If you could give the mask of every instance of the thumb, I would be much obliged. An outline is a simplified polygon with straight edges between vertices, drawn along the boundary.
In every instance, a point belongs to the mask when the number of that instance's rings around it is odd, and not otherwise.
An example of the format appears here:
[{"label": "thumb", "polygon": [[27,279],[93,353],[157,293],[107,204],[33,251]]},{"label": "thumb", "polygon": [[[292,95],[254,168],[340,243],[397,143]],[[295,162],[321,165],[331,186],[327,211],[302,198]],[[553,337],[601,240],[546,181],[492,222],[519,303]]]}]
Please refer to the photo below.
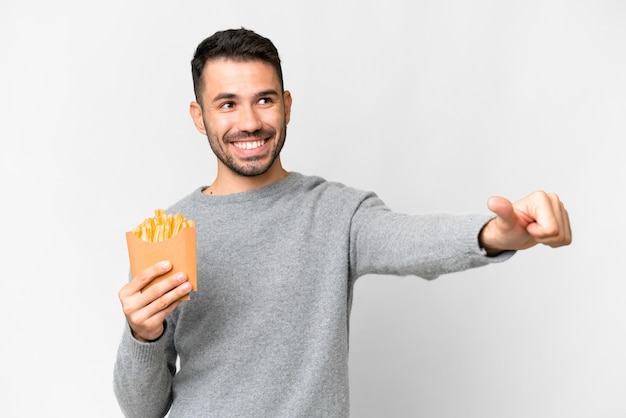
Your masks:
[{"label": "thumb", "polygon": [[510,225],[511,226],[515,224],[516,217],[513,205],[508,199],[501,197],[497,196],[493,196],[488,199],[487,205],[488,209],[498,216],[498,220],[506,225]]}]

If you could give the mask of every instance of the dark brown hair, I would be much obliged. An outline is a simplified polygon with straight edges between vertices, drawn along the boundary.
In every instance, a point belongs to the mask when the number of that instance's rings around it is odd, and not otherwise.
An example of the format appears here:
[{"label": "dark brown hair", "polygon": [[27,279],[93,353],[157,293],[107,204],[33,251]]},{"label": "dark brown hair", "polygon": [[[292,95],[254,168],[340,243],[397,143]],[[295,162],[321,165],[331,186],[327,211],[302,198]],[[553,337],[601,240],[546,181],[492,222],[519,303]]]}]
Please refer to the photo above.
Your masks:
[{"label": "dark brown hair", "polygon": [[281,63],[277,49],[270,40],[248,29],[242,28],[219,31],[204,40],[197,47],[191,65],[194,89],[196,100],[200,104],[204,85],[202,77],[205,64],[212,60],[223,58],[236,61],[261,61],[270,64],[276,71],[279,78],[281,90],[284,90]]}]

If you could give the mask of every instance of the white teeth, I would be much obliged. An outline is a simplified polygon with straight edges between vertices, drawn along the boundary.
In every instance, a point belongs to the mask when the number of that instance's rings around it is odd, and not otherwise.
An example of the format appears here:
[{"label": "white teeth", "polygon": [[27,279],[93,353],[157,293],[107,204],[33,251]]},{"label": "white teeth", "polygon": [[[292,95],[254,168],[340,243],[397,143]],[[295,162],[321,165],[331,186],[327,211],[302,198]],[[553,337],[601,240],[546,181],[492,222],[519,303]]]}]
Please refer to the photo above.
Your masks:
[{"label": "white teeth", "polygon": [[254,149],[260,147],[264,144],[265,140],[260,140],[256,141],[235,142],[232,144],[237,147],[237,148],[249,150]]}]

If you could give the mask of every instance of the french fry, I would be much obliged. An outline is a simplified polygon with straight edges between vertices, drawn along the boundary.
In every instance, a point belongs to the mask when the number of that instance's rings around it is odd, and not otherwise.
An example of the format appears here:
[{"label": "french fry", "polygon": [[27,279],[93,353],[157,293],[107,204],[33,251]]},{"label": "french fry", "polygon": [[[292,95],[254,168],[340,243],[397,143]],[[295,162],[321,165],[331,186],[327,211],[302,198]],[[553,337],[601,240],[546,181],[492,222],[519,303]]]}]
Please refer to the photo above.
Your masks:
[{"label": "french fry", "polygon": [[145,241],[150,242],[160,242],[169,239],[179,233],[182,228],[191,227],[195,227],[194,221],[185,219],[183,215],[177,213],[174,215],[168,214],[162,209],[156,209],[154,218],[147,218],[132,231],[136,236]]}]

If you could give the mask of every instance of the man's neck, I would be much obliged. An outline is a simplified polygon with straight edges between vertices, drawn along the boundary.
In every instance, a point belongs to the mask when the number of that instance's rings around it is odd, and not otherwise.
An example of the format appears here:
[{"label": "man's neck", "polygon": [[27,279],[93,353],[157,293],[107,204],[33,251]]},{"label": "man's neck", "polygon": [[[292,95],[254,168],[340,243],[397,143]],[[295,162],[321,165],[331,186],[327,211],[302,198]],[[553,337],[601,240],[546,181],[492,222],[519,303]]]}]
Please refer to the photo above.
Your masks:
[{"label": "man's neck", "polygon": [[203,193],[213,195],[223,195],[244,192],[267,186],[285,178],[289,173],[285,170],[277,159],[270,169],[266,172],[257,176],[243,176],[235,173],[218,162],[218,172],[215,181],[203,191]]}]

